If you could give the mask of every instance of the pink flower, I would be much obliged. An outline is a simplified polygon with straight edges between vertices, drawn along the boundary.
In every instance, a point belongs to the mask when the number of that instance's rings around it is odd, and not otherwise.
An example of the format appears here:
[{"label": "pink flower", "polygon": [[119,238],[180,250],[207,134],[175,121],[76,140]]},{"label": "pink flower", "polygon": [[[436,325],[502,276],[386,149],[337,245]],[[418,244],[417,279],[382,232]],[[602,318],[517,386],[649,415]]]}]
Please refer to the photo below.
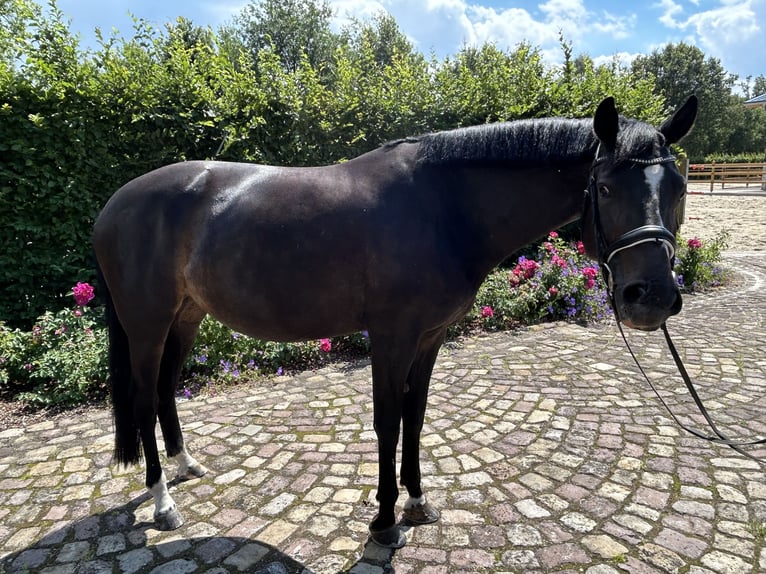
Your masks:
[{"label": "pink flower", "polygon": [[590,279],[594,279],[596,278],[598,274],[598,270],[594,267],[585,267],[582,269],[582,273],[586,278]]},{"label": "pink flower", "polygon": [[554,297],[558,294],[558,290],[557,287],[553,286],[551,287],[550,287],[548,291],[550,295]]},{"label": "pink flower", "polygon": [[554,247],[552,243],[548,242],[544,242],[543,247],[544,245],[545,250],[549,252],[553,252],[554,251]]},{"label": "pink flower", "polygon": [[324,338],[320,340],[320,344],[319,347],[321,351],[327,353],[331,351],[332,347],[331,341],[328,338]]},{"label": "pink flower", "polygon": [[688,240],[687,244],[689,248],[693,250],[698,249],[702,247],[702,241],[695,237]]},{"label": "pink flower", "polygon": [[555,254],[552,258],[552,263],[563,269],[567,267],[567,261],[559,256]]},{"label": "pink flower", "polygon": [[581,255],[585,254],[585,249],[584,245],[582,241],[578,241],[576,244],[576,248],[579,254]]},{"label": "pink flower", "polygon": [[598,270],[594,267],[586,267],[582,269],[582,273],[585,278],[584,289],[588,290],[592,289],[596,284],[596,278],[598,275]]},{"label": "pink flower", "polygon": [[481,317],[484,318],[492,318],[494,315],[494,311],[492,307],[490,306],[483,306],[481,310]]},{"label": "pink flower", "polygon": [[536,271],[539,267],[539,264],[535,261],[524,258],[520,258],[519,262],[512,272],[515,276],[519,277],[523,277],[525,279],[529,279],[533,277]]},{"label": "pink flower", "polygon": [[81,317],[83,314],[81,310],[79,309],[75,309],[73,313],[75,317]]},{"label": "pink flower", "polygon": [[559,234],[555,231],[551,231],[549,234],[549,239],[554,239],[559,237]]},{"label": "pink flower", "polygon": [[93,288],[90,284],[86,283],[78,282],[73,288],[73,294],[77,305],[84,306],[91,301],[94,297],[94,292]]}]

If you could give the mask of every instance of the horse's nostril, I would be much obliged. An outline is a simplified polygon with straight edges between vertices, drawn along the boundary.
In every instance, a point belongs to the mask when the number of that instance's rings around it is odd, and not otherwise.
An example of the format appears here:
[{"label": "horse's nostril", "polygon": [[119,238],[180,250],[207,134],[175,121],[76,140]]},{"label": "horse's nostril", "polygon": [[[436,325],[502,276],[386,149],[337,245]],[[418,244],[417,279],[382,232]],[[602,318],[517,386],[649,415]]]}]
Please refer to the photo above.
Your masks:
[{"label": "horse's nostril", "polygon": [[633,283],[626,286],[623,290],[623,301],[627,304],[634,304],[639,302],[643,298],[647,291],[645,283]]}]

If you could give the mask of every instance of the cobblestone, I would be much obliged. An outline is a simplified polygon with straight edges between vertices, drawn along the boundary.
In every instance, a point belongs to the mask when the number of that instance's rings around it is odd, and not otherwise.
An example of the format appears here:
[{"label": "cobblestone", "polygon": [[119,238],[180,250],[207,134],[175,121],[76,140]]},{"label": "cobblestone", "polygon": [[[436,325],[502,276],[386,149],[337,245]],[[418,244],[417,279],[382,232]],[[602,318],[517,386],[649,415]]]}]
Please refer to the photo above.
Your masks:
[{"label": "cobblestone", "polygon": [[[0,573],[82,573],[331,574],[425,574],[511,572],[596,574],[686,572],[693,574],[766,573],[766,475],[761,465],[730,450],[695,439],[676,426],[637,373],[614,325],[555,324],[467,339],[445,346],[436,364],[422,442],[424,490],[443,516],[437,524],[405,529],[408,546],[395,552],[367,542],[367,525],[375,514],[376,452],[368,362],[330,366],[308,373],[254,383],[215,396],[180,401],[179,411],[190,451],[211,469],[205,478],[171,484],[171,491],[187,522],[170,534],[153,529],[151,501],[142,484],[143,469],[112,466],[110,412],[96,409],[73,421],[65,416],[0,433]],[[766,253],[729,253],[726,261],[739,272],[737,285],[721,291],[686,297],[683,313],[668,324],[703,397],[719,425],[733,436],[766,436]],[[628,333],[629,339],[666,400],[684,422],[700,429],[704,422],[694,408],[658,333]],[[751,452],[766,457],[765,447]]]}]

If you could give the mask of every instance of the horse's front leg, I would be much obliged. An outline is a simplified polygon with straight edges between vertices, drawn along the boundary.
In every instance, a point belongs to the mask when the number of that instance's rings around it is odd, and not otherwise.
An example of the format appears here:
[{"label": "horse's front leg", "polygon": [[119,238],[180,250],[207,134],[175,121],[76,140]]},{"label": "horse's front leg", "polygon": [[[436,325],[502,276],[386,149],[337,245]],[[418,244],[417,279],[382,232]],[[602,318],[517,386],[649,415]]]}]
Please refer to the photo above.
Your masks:
[{"label": "horse's front leg", "polygon": [[428,503],[422,489],[419,453],[420,447],[419,443],[425,415],[429,384],[434,364],[446,334],[446,330],[440,330],[424,336],[419,346],[417,355],[407,378],[407,390],[403,398],[402,422],[403,420],[401,483],[407,488],[409,495],[404,508],[404,516],[407,522],[416,525],[429,524],[437,521],[440,517],[439,512]]},{"label": "horse's front leg", "polygon": [[374,421],[374,427],[378,440],[378,453],[379,479],[376,497],[379,503],[379,512],[370,524],[370,537],[377,543],[388,548],[401,548],[406,542],[406,538],[397,524],[395,508],[399,493],[396,477],[396,452],[402,415],[402,401],[408,373],[414,359],[416,348],[415,341],[410,345],[403,345],[402,337],[387,337],[376,335],[371,329]]}]

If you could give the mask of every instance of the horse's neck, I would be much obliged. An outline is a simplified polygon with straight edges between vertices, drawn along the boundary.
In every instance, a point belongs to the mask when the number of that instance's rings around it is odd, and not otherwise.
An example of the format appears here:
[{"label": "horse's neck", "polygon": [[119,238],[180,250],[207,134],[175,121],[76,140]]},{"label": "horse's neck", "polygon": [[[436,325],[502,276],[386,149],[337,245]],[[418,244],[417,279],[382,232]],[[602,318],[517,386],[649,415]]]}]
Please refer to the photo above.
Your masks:
[{"label": "horse's neck", "polygon": [[514,252],[551,231],[579,218],[582,212],[590,162],[573,162],[552,167],[525,169],[506,169],[499,167],[493,169],[463,167],[455,181],[462,181],[461,189],[457,191],[462,200],[461,209],[466,213],[466,223],[475,250],[473,256],[478,273],[487,273]]}]

